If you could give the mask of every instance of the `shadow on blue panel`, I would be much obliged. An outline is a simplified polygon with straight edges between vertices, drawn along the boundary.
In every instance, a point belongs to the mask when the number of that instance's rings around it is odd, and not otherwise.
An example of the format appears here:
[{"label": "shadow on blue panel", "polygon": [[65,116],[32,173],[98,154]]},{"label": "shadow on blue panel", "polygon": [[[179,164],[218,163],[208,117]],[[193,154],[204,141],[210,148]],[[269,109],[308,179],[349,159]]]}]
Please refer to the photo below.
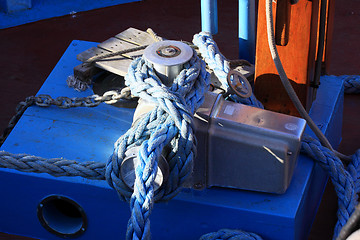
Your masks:
[{"label": "shadow on blue panel", "polygon": [[0,29],[2,29],[16,26],[45,19],[49,18],[62,16],[95,9],[112,6],[120,4],[138,1],[142,0],[103,0],[99,1],[95,0],[90,1],[88,0],[32,0],[32,9],[9,13],[5,13],[1,8],[0,17]]}]

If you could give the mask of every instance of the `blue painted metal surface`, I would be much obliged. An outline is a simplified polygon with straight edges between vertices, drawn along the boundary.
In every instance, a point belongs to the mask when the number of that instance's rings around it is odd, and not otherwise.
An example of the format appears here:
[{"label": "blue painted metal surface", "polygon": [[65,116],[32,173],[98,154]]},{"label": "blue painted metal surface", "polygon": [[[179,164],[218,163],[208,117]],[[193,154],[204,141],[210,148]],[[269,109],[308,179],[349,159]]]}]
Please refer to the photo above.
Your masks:
[{"label": "blue painted metal surface", "polygon": [[218,30],[218,15],[217,4],[217,0],[201,0],[201,15],[202,31],[211,33],[212,35],[217,34]]},{"label": "blue painted metal surface", "polygon": [[255,24],[256,21],[255,16],[255,0],[239,0],[239,21],[238,25],[239,29],[238,31],[239,39],[239,59],[245,59],[254,64],[255,62]]},{"label": "blue painted metal surface", "polygon": [[[186,189],[168,203],[156,204],[151,217],[152,239],[197,239],[203,234],[223,228],[235,228],[258,233],[265,239],[306,239],[318,207],[327,178],[324,172],[310,159],[301,155],[289,188],[285,194],[278,195],[219,188],[213,188],[202,191]],[[128,204],[120,201],[115,191],[108,186],[105,181],[95,181],[65,177],[56,178],[45,174],[22,173],[12,170],[0,169],[0,186],[2,197],[0,207],[0,231],[44,239],[61,239],[46,231],[39,222],[36,215],[36,207],[43,198],[52,194],[67,196],[81,205],[87,214],[89,228],[77,239],[124,239],[128,219],[130,215]],[[27,153],[44,157],[62,157],[79,161],[92,161],[106,162],[112,151],[114,141],[130,127],[133,113],[133,109],[123,109],[103,104],[95,108],[80,108],[68,109],[31,107],[27,110],[2,147],[1,149],[15,153]],[[332,144],[337,145],[340,140],[342,104],[342,84],[331,79],[325,79],[320,86],[317,100],[313,106],[312,115],[315,121],[330,138]],[[86,96],[93,93],[89,90],[79,93],[66,86],[65,78],[72,73],[73,67],[79,64],[75,57],[79,53],[97,44],[80,41],[73,41],[38,93],[50,93],[53,97],[62,96]]]},{"label": "blue painted metal surface", "polygon": [[[344,88],[342,80],[335,76],[321,76],[321,83],[322,85],[320,91],[317,92],[316,104],[314,104],[309,112],[313,119],[318,120],[315,122],[322,131],[329,129],[327,132],[327,136],[329,139],[331,144],[336,147],[340,143],[333,140],[341,140],[341,127],[338,129],[331,128],[331,126],[342,126],[343,107],[336,108],[335,103],[340,104],[338,105],[343,106],[344,92]],[[326,112],[333,110],[331,109],[335,109],[333,114],[329,117],[323,114],[324,110]],[[329,101],[329,98],[333,98],[331,97],[335,97],[336,101]],[[311,132],[309,126],[307,131]],[[311,133],[314,138],[315,134]],[[329,92],[331,94],[329,97]]]},{"label": "blue painted metal surface", "polygon": [[[107,7],[130,2],[140,1],[142,0],[103,0],[99,1],[79,0],[0,0],[0,19],[0,29],[7,28],[23,24],[37,21],[49,18],[62,16],[67,15],[71,15],[75,16],[76,13],[79,12],[91,10],[99,8]],[[19,7],[14,4],[19,1],[30,1],[32,8],[24,11],[9,12],[5,9]],[[12,6],[5,5],[5,2],[9,2]]]},{"label": "blue painted metal surface", "polygon": [[7,13],[11,13],[13,12],[20,11],[24,10],[29,9],[32,7],[32,1],[30,0],[0,0],[0,11]]}]

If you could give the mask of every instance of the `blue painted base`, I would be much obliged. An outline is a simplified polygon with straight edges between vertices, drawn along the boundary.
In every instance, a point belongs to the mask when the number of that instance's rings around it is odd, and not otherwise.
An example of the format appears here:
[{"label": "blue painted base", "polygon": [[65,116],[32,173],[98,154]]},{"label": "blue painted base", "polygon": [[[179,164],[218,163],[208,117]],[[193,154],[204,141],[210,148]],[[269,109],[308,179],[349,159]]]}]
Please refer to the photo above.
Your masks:
[{"label": "blue painted base", "polygon": [[[95,9],[100,8],[107,7],[130,2],[140,1],[142,0],[104,0],[98,1],[94,0],[88,1],[90,0],[32,0],[32,8],[27,10],[22,11],[18,11],[10,13],[6,13],[5,9],[0,9],[0,29],[12,27],[27,23],[33,22],[49,18],[62,16]],[[0,8],[3,8],[1,4]]]},{"label": "blue painted base", "polygon": [[[197,239],[203,234],[225,228],[240,229],[257,233],[265,239],[279,240],[306,239],[309,232],[327,180],[326,174],[310,159],[304,156],[300,156],[289,188],[285,194],[279,195],[218,188],[213,188],[202,191],[186,189],[168,203],[156,204],[151,219],[152,239]],[[6,169],[0,169],[0,186],[2,197],[0,207],[0,231],[43,239],[62,239],[46,231],[39,222],[36,213],[37,206],[42,199],[51,194],[63,195],[72,199],[84,208],[88,221],[88,229],[78,239],[123,239],[130,213],[128,204],[120,201],[115,191],[108,186],[105,181],[92,181],[77,177],[73,178],[65,177],[56,178],[45,174],[29,174]],[[15,153],[27,153],[44,157],[62,157],[79,161],[94,161],[105,162],[112,152],[113,144],[131,125],[133,110],[118,108],[104,104],[94,108],[77,108],[64,110],[54,107],[45,108],[32,107],[27,110],[2,147],[3,150]],[[314,103],[312,115],[316,123],[320,125],[335,146],[339,144],[341,134],[342,92],[342,83],[331,78],[327,78],[322,81],[318,95],[318,100]],[[72,73],[73,67],[79,64],[75,55],[97,44],[96,43],[73,41],[38,93],[46,93],[54,96],[86,96],[93,93],[89,90],[79,93],[66,86],[65,78]]]},{"label": "blue painted base", "polygon": [[0,0],[0,11],[8,13],[30,9],[32,6],[32,1],[30,0]]}]

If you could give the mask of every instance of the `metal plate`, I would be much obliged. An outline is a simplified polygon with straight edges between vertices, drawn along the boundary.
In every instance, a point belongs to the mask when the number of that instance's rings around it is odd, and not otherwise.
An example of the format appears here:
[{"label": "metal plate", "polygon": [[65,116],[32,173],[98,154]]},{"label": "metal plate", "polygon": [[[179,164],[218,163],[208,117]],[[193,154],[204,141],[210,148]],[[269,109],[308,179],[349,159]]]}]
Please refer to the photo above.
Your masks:
[{"label": "metal plate", "polygon": [[101,48],[105,49],[111,52],[115,52],[120,51],[131,48],[137,47],[138,46],[127,42],[113,37],[99,44],[98,47]]},{"label": "metal plate", "polygon": [[156,42],[149,34],[143,31],[134,28],[130,28],[116,35],[115,37],[119,39],[124,40],[129,42],[140,46],[145,45],[149,45]]},{"label": "metal plate", "polygon": [[92,57],[101,55],[110,53],[111,52],[104,49],[100,49],[96,47],[91,47],[93,48],[88,49],[85,51],[77,55],[76,58],[80,61],[84,62],[88,60],[88,59]]},{"label": "metal plate", "polygon": [[[101,56],[101,55],[124,50],[140,46],[147,45],[154,43],[155,41],[149,34],[143,31],[134,28],[130,28],[101,43],[96,47],[91,48],[77,55],[77,59],[84,62],[91,58],[95,56]],[[139,57],[143,55],[144,50],[140,50],[104,59],[95,63],[95,66],[103,69],[110,72],[121,76],[125,76],[132,59]]]},{"label": "metal plate", "polygon": [[107,61],[99,61],[94,65],[112,73],[114,73],[121,76],[125,76],[128,70],[129,65],[131,64],[132,60],[125,57],[119,56],[117,56],[109,58],[108,57]]},{"label": "metal plate", "polygon": [[207,168],[206,174],[194,172],[193,179],[193,186],[204,181],[198,178],[206,176],[206,187],[217,186],[274,193],[284,193],[290,184],[296,163],[301,141],[301,137],[306,125],[305,120],[290,116],[227,101],[210,93],[206,93],[205,102],[197,114],[195,123],[198,140],[199,155],[195,164],[197,172],[202,167]]},{"label": "metal plate", "polygon": [[[238,111],[250,120],[250,122],[245,122],[240,119],[231,120],[223,116],[214,116],[209,131],[208,185],[213,186],[218,186],[280,194],[285,192],[290,184],[296,164],[301,142],[301,134],[305,127],[305,122],[288,121],[280,116],[273,116],[270,111],[263,110],[260,112],[249,112],[247,108],[243,108]],[[230,115],[232,110],[229,104],[220,109],[226,115]],[[284,130],[280,129],[280,125],[272,124],[270,118],[284,124]],[[287,124],[292,127],[293,131],[286,129]],[[258,126],[256,122],[260,122]]]}]

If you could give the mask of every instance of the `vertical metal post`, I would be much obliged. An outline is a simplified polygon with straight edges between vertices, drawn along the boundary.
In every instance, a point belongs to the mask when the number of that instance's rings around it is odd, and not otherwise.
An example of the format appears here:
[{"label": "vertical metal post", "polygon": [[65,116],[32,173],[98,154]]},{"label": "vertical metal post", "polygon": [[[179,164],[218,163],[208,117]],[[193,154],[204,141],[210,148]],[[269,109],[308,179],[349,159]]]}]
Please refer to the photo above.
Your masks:
[{"label": "vertical metal post", "polygon": [[202,27],[202,31],[211,33],[212,35],[217,34],[218,30],[218,23],[217,4],[217,0],[201,0],[201,17]]},{"label": "vertical metal post", "polygon": [[247,60],[252,63],[255,63],[255,6],[255,0],[239,0],[239,54],[239,58]]}]

